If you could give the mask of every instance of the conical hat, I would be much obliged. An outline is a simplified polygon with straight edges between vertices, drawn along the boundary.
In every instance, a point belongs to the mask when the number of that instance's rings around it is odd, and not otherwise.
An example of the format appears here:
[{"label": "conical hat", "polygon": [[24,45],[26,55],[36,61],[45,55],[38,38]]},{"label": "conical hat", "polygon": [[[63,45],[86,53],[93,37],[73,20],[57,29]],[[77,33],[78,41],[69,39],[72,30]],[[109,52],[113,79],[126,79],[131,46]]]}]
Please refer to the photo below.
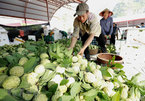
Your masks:
[{"label": "conical hat", "polygon": [[105,11],[109,11],[111,17],[113,14],[113,12],[107,8],[105,9],[101,12],[98,14],[101,16],[103,16],[103,14]]}]

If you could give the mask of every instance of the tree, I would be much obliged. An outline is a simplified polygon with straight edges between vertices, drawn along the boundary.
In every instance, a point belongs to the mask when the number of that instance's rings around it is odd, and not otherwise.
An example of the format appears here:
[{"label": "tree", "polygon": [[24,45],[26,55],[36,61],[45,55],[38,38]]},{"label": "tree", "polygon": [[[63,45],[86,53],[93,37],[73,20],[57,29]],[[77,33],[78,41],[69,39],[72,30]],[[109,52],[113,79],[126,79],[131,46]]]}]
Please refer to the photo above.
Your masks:
[{"label": "tree", "polygon": [[123,2],[116,4],[116,5],[113,10],[114,15],[112,16],[115,18],[127,15],[124,13],[126,13],[127,5],[124,3]]}]

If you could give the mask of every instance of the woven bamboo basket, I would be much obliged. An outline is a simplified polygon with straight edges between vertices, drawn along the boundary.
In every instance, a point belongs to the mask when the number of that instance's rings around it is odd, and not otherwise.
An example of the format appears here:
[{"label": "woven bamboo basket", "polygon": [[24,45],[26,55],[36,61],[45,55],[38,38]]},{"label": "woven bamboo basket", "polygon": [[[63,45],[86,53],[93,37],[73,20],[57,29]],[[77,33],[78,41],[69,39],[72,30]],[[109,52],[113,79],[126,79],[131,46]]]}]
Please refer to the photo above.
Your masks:
[{"label": "woven bamboo basket", "polygon": [[89,49],[89,53],[90,55],[94,55],[98,53],[98,49]]}]

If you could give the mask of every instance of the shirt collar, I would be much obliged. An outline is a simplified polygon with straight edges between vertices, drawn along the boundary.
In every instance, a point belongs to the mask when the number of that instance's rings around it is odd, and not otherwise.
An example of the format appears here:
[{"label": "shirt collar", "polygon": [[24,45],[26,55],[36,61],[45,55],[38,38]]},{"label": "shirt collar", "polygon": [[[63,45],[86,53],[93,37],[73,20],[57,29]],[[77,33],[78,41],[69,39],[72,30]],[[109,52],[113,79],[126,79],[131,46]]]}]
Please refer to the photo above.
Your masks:
[{"label": "shirt collar", "polygon": [[87,24],[89,24],[89,20],[87,18],[86,23]]},{"label": "shirt collar", "polygon": [[88,19],[83,23],[84,25],[89,24],[89,20]]}]

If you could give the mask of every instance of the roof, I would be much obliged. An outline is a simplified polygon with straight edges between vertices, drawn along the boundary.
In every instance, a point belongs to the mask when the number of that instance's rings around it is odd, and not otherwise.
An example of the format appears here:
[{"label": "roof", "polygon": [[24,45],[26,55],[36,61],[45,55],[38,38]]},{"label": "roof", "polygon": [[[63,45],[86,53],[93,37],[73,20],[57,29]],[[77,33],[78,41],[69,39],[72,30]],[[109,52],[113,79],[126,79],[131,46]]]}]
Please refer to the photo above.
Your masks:
[{"label": "roof", "polygon": [[127,27],[128,26],[129,27],[136,26],[141,24],[141,22],[145,22],[145,14],[139,14],[135,15],[135,14],[130,16],[126,16],[119,18],[114,19],[114,22],[117,23],[118,27]]},{"label": "roof", "polygon": [[[83,1],[81,0],[0,0],[0,16],[6,16],[18,18],[22,18],[26,20],[27,19],[37,20],[41,21],[45,21],[49,22],[53,16],[56,11],[61,7],[64,5],[65,5],[69,3],[79,3]],[[85,2],[88,0],[82,0]]]}]

